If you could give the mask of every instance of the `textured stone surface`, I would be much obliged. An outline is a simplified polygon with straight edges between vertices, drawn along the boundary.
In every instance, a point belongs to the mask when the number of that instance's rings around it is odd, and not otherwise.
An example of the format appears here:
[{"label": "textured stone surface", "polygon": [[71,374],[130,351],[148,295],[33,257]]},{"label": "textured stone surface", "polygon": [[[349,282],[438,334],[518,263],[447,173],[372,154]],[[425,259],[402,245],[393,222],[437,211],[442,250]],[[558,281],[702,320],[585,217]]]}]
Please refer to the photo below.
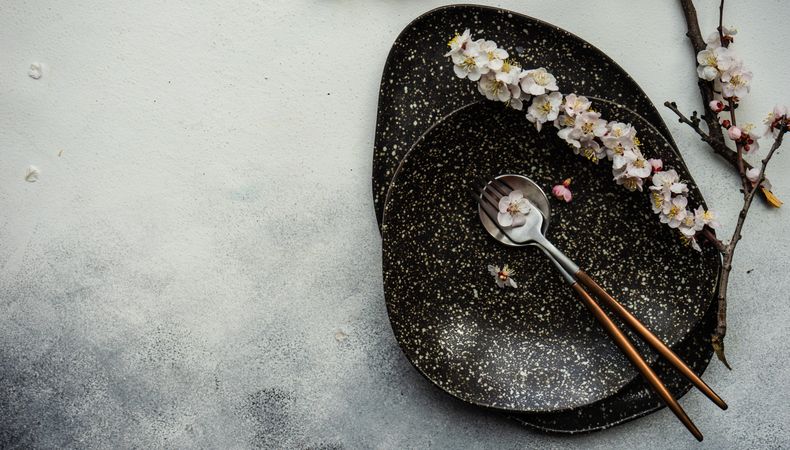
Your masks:
[{"label": "textured stone surface", "polygon": [[[410,20],[439,2],[182,2],[163,5],[147,1],[122,3],[86,2],[78,5],[5,2],[0,8],[0,118],[0,442],[2,447],[295,447],[586,448],[687,447],[695,442],[667,410],[600,433],[567,437],[538,434],[499,416],[468,407],[431,386],[408,363],[396,345],[386,316],[381,281],[380,246],[370,190],[370,163],[379,79],[390,44]],[[706,435],[710,448],[773,448],[790,446],[786,325],[790,238],[787,234],[788,208],[770,212],[758,204],[748,225],[732,277],[729,347],[733,373],[713,362],[704,376],[732,406],[721,412],[695,391],[681,402]],[[590,4],[582,14],[575,2],[504,2],[498,4],[559,24],[601,48],[634,76],[656,104],[671,97],[688,110],[699,105],[680,9],[662,2],[636,6],[624,1]],[[786,39],[787,3],[755,1],[732,7],[728,22],[739,25],[738,47],[755,72],[755,89],[738,113],[757,122],[782,95],[790,68],[773,43]],[[661,110],[710,205],[722,212],[728,231],[739,206],[736,179],[690,132]],[[790,192],[780,175],[790,172],[790,159],[781,152],[772,170],[777,193],[787,200]],[[698,4],[704,28],[714,29],[716,4]],[[24,182],[25,169],[32,164],[42,170],[38,183]],[[33,62],[42,66],[40,80],[27,75]]]}]

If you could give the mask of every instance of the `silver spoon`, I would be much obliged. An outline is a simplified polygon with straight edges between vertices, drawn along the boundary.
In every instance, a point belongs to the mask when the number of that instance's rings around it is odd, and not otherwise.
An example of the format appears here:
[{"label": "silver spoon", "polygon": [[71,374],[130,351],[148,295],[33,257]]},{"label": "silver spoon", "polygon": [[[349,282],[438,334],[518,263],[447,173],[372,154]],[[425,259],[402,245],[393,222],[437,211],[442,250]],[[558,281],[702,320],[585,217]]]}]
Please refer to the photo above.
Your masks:
[{"label": "silver spoon", "polygon": [[[633,344],[611,320],[601,308],[579,284],[580,282],[606,303],[622,319],[707,396],[722,409],[727,409],[726,403],[709,387],[667,346],[626,309],[603,289],[545,237],[550,218],[550,208],[547,196],[539,186],[530,179],[521,175],[502,175],[483,185],[482,189],[475,194],[481,221],[488,232],[501,243],[510,246],[537,246],[546,254],[595,317],[667,405],[698,440],[702,441],[702,435],[660,379],[640,355]],[[520,227],[506,228],[500,226],[496,218],[499,199],[513,190],[520,190],[533,207],[526,217],[526,223]]]}]

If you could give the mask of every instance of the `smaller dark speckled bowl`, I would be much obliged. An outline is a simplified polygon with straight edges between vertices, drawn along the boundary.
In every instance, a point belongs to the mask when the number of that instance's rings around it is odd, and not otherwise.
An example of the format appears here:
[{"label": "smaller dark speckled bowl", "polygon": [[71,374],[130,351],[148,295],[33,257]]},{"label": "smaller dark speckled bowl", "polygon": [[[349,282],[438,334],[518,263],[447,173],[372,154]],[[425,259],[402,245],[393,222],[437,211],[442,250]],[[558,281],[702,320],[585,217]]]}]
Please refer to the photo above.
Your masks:
[{"label": "smaller dark speckled bowl", "polygon": [[[521,112],[506,109],[500,104],[482,101],[463,108],[437,123],[416,142],[397,170],[384,208],[383,255],[385,294],[391,323],[399,344],[412,364],[435,385],[466,402],[495,409],[518,412],[552,412],[585,406],[620,392],[638,374],[536,249],[504,248],[485,233],[467,191],[473,179],[504,173],[523,173],[547,190],[566,177],[573,177],[574,202],[552,204],[553,216],[548,237],[576,261],[670,346],[680,343],[699,322],[712,300],[720,258],[711,248],[699,253],[681,244],[676,233],[658,222],[646,193],[632,193],[613,183],[609,162],[593,163],[572,153],[550,127],[538,134]],[[593,105],[608,119],[633,123],[637,127],[646,157],[659,157],[688,181],[691,177],[674,149],[655,128],[629,110],[599,99]],[[485,267],[506,263],[515,268],[519,290],[498,289]],[[692,204],[703,204],[701,194],[694,187],[689,194]],[[656,355],[641,346],[650,362]]]}]

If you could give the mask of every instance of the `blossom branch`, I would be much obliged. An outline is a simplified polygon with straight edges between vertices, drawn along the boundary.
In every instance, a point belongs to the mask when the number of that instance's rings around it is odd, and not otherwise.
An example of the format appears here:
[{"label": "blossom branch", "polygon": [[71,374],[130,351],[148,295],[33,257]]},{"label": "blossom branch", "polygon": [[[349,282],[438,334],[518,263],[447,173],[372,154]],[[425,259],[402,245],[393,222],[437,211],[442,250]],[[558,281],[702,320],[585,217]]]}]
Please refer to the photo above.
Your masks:
[{"label": "blossom branch", "polygon": [[[694,112],[690,118],[684,115],[678,108],[675,102],[666,101],[664,105],[678,116],[679,122],[687,125],[695,131],[700,136],[701,140],[709,144],[715,153],[723,158],[737,169],[738,162],[737,153],[728,148],[723,142],[716,141],[714,137],[704,131],[699,125],[701,118]],[[748,170],[753,166],[744,160],[744,167]]]},{"label": "blossom branch", "polygon": [[[694,48],[700,92],[705,103],[705,115],[700,119],[695,111],[690,118],[681,113],[674,102],[665,102],[665,106],[672,110],[679,118],[679,122],[687,124],[716,152],[737,168],[742,187],[743,203],[733,234],[729,241],[723,242],[716,237],[711,230],[703,229],[700,235],[716,247],[724,258],[719,273],[719,285],[717,289],[717,326],[711,338],[711,343],[719,359],[730,369],[724,353],[724,338],[726,334],[727,290],[735,249],[741,238],[741,233],[755,194],[759,191],[770,205],[778,207],[782,204],[770,191],[770,186],[765,177],[765,170],[776,150],[781,146],[784,134],[790,130],[788,126],[788,109],[777,105],[765,120],[767,127],[765,135],[773,134],[774,141],[759,169],[750,166],[744,159],[745,154],[758,151],[760,135],[754,132],[754,124],[738,125],[736,110],[741,100],[749,91],[753,73],[744,67],[743,61],[729,48],[738,30],[723,26],[724,0],[720,0],[718,26],[715,32],[703,40],[692,0],[680,0],[688,28],[687,34]],[[724,131],[736,147],[734,152],[724,141]],[[703,117],[708,127],[707,133],[699,127]],[[729,119],[720,119],[719,114],[729,112]]]},{"label": "blossom branch", "polygon": [[[696,9],[693,4],[692,0],[680,0],[681,5],[683,10],[687,25],[687,31],[686,35],[689,39],[693,47],[695,56],[706,48],[706,43],[702,36],[697,17]],[[702,117],[706,122],[708,129],[708,133],[711,139],[716,145],[710,144],[721,156],[725,150],[734,154],[734,152],[726,147],[722,130],[715,115],[711,114],[704,114]],[[712,84],[702,79],[698,79],[698,85],[704,106],[715,100]]]},{"label": "blossom branch", "polygon": [[766,156],[762,161],[759,174],[755,183],[752,188],[745,192],[743,205],[739,214],[735,229],[728,244],[723,246],[723,263],[720,275],[720,281],[717,296],[718,305],[717,320],[717,325],[711,340],[712,345],[718,357],[727,368],[731,369],[724,353],[724,339],[727,329],[726,317],[727,313],[727,293],[729,277],[732,267],[733,258],[736,247],[742,236],[741,232],[754,197],[759,187],[765,180],[765,174],[766,168],[775,152],[782,144],[784,135],[788,130],[786,117],[780,120],[777,128],[779,132]]},{"label": "blossom branch", "polygon": [[[691,122],[687,120],[679,120],[691,126],[713,150],[718,155],[722,157],[736,169],[741,179],[742,189],[746,189],[749,183],[746,174],[753,167],[743,160],[743,148],[738,148],[738,143],[733,151],[725,142],[723,125],[719,123],[717,115],[709,109],[709,105],[716,101],[716,92],[712,81],[700,78],[697,83],[706,112],[700,118],[704,120],[708,130],[705,137],[698,123]],[[679,0],[687,26],[686,34],[692,45],[695,57],[708,48],[707,42],[703,37],[700,29],[696,10],[692,0]],[[724,1],[721,0],[719,7],[719,23],[717,31],[721,47],[726,48],[732,40],[732,37],[726,34],[726,30],[723,26]],[[761,189],[765,200],[774,207],[779,207],[782,203],[767,189]],[[729,102],[731,121],[735,124],[735,105]],[[680,112],[676,108],[672,110],[682,119]]]}]

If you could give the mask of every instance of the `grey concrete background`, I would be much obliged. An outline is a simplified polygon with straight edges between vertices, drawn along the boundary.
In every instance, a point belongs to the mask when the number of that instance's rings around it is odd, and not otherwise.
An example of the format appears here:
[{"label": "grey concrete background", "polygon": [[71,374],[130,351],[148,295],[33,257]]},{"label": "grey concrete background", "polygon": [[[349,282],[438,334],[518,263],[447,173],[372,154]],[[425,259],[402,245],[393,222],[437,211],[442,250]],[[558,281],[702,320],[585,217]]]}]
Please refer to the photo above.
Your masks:
[{"label": "grey concrete background", "polygon": [[[604,432],[580,436],[546,436],[454,401],[421,378],[402,356],[392,336],[384,308],[378,239],[369,182],[378,82],[390,44],[411,19],[442,2],[393,1],[153,2],[20,2],[0,2],[0,441],[3,447],[408,448],[767,448],[790,447],[788,345],[788,207],[773,211],[757,204],[748,223],[731,282],[729,355],[736,370],[729,372],[715,361],[704,376],[732,405],[728,412],[720,412],[695,391],[681,402],[707,436],[698,446],[666,410]],[[685,111],[700,106],[680,9],[674,2],[617,1],[592,3],[520,1],[484,2],[530,14],[569,29],[606,51],[636,78],[656,104],[674,98]],[[741,120],[760,121],[775,102],[789,103],[790,61],[786,57],[788,2],[753,0],[730,6],[727,23],[739,25],[737,47],[755,73],[754,90],[740,111]],[[692,134],[660,107],[711,206],[720,211],[730,231],[739,205],[736,179]],[[778,195],[790,201],[790,160],[784,150],[770,170]],[[704,28],[715,27],[717,1],[697,1]],[[30,163],[42,169],[37,184],[22,179]],[[27,75],[31,62],[43,65],[43,76],[36,81]]]}]

